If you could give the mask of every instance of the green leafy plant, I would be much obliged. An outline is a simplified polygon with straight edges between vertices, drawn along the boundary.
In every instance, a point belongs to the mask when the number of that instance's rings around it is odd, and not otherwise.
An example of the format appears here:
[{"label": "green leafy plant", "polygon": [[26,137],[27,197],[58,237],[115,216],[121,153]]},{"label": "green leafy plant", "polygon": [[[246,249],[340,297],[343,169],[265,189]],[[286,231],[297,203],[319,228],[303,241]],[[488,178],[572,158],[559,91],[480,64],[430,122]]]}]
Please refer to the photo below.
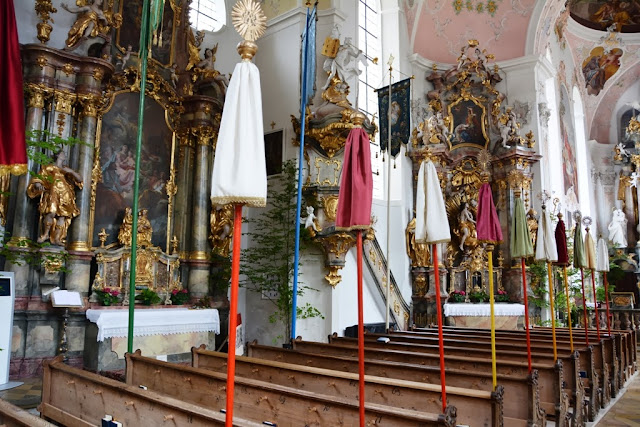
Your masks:
[{"label": "green leafy plant", "polygon": [[489,300],[489,295],[485,292],[482,290],[478,291],[473,291],[469,293],[469,299],[470,301],[475,303],[488,302]]},{"label": "green leafy plant", "polygon": [[548,292],[546,285],[547,283],[547,275],[546,264],[542,262],[533,262],[528,265],[529,272],[531,276],[531,280],[530,285],[533,295],[528,298],[529,302],[540,308],[548,307],[550,305],[546,299]]},{"label": "green leafy plant", "polygon": [[147,289],[142,290],[139,294],[135,296],[135,300],[140,302],[141,304],[149,306],[158,304],[162,302],[162,300],[156,292],[152,290],[147,288]]},{"label": "green leafy plant", "polygon": [[466,292],[464,291],[459,291],[455,290],[449,294],[448,302],[451,303],[461,303],[465,302],[466,298]]},{"label": "green leafy plant", "polygon": [[494,295],[495,302],[509,302],[509,298],[508,293],[504,290],[498,289],[496,292],[495,297]]},{"label": "green leafy plant", "polygon": [[187,289],[183,289],[179,290],[174,288],[171,292],[171,296],[170,298],[172,302],[172,305],[182,305],[189,301],[190,297],[189,293],[188,293]]},{"label": "green leafy plant", "polygon": [[92,290],[95,294],[100,305],[105,306],[110,306],[118,304],[120,301],[119,297],[120,293],[119,289],[111,288],[105,288],[102,290]]},{"label": "green leafy plant", "polygon": [[[270,180],[268,194],[269,205],[258,217],[247,219],[249,231],[244,235],[248,235],[253,245],[242,251],[241,260],[241,273],[244,278],[241,284],[249,290],[261,294],[263,298],[273,304],[274,310],[269,319],[270,323],[281,324],[285,332],[281,337],[288,337],[290,333],[293,291],[292,285],[294,268],[294,250],[297,185],[297,168],[294,161],[291,160],[283,163],[282,173]],[[297,307],[296,318],[301,319],[323,317],[319,310],[307,303]],[[306,291],[317,291],[298,282],[297,297],[303,296]],[[307,238],[302,238],[301,243],[306,242]]]}]

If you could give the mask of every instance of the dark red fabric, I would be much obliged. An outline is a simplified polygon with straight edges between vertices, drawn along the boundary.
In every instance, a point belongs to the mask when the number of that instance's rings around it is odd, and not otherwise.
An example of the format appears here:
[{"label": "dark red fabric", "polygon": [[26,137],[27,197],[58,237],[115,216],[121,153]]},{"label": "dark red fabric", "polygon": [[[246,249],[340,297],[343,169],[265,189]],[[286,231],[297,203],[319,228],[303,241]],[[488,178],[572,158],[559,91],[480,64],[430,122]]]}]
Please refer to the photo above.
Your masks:
[{"label": "dark red fabric", "polygon": [[353,128],[347,137],[336,218],[336,227],[351,229],[364,229],[370,227],[372,199],[373,182],[370,153],[370,142],[366,131],[361,128]]},{"label": "dark red fabric", "polygon": [[493,243],[499,243],[503,240],[503,236],[499,220],[493,199],[490,184],[485,183],[479,188],[476,226],[477,234],[477,239],[482,242]]},{"label": "dark red fabric", "polygon": [[1,60],[0,73],[0,93],[2,97],[0,104],[0,167],[7,165],[26,165],[27,161],[25,138],[24,107],[23,94],[22,68],[13,0],[1,0],[0,5],[0,56]]},{"label": "dark red fabric", "polygon": [[567,246],[566,235],[566,230],[564,222],[560,219],[556,227],[555,232],[555,239],[557,247],[558,257],[558,261],[554,264],[562,266],[565,266],[569,264],[569,258]]}]

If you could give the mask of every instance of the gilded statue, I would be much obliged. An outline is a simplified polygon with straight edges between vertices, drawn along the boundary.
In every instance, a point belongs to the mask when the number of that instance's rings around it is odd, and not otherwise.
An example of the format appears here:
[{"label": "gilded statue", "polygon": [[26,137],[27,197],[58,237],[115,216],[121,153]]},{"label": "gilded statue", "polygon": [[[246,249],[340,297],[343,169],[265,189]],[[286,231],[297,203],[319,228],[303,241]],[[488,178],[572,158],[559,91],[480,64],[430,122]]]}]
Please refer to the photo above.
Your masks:
[{"label": "gilded statue", "polygon": [[188,38],[187,41],[189,60],[186,70],[188,71],[197,65],[200,61],[200,47],[204,39],[205,34],[204,31],[196,31],[195,36],[190,27],[187,31]]},{"label": "gilded statue", "polygon": [[500,133],[502,146],[505,148],[510,148],[509,142],[517,143],[521,142],[522,138],[520,135],[520,125],[517,121],[516,114],[509,108],[504,115],[500,119]]},{"label": "gilded statue", "polygon": [[538,227],[537,213],[532,207],[527,213],[526,219],[528,228],[530,235],[532,241],[533,247],[536,247]]},{"label": "gilded statue", "polygon": [[436,144],[441,143],[448,143],[450,139],[449,125],[450,125],[450,117],[443,117],[442,113],[443,112],[439,111],[428,119],[428,125],[430,136],[429,142]]},{"label": "gilded statue", "polygon": [[233,232],[233,204],[228,204],[226,205],[213,208],[210,217],[210,228],[211,234],[210,239],[215,253],[224,257],[228,257],[230,253],[231,244]]},{"label": "gilded statue", "polygon": [[458,218],[459,220],[459,227],[460,243],[459,247],[463,252],[465,245],[472,247],[477,243],[476,232],[476,222],[471,211],[470,211],[466,202],[461,202],[461,210]]},{"label": "gilded statue", "polygon": [[[148,213],[148,209],[141,209],[138,213],[137,236],[137,246],[152,246],[151,240],[153,231],[147,215]],[[130,246],[132,242],[132,234],[133,216],[131,207],[127,207],[125,210],[125,214],[118,235],[118,242],[124,246]]]},{"label": "gilded statue", "polygon": [[67,50],[74,50],[84,40],[102,35],[106,38],[109,38],[109,31],[113,28],[119,28],[122,23],[122,17],[119,13],[113,14],[110,12],[105,13],[102,8],[103,4],[103,0],[76,0],[77,7],[68,6],[66,3],[62,3],[61,7],[69,12],[77,15],[76,20],[69,31],[65,44]]},{"label": "gilded statue", "polygon": [[430,264],[430,252],[429,245],[425,243],[420,243],[415,241],[416,218],[412,218],[410,222],[408,223],[405,231],[406,243],[406,248],[407,254],[411,260],[412,267],[428,267]]},{"label": "gilded statue", "polygon": [[38,239],[39,244],[48,240],[54,245],[65,245],[67,232],[72,219],[80,214],[76,204],[75,187],[83,188],[82,176],[66,165],[66,155],[62,150],[57,156],[55,163],[42,167],[38,175],[31,179],[27,189],[27,195],[32,198],[40,196],[39,208],[41,233]]}]

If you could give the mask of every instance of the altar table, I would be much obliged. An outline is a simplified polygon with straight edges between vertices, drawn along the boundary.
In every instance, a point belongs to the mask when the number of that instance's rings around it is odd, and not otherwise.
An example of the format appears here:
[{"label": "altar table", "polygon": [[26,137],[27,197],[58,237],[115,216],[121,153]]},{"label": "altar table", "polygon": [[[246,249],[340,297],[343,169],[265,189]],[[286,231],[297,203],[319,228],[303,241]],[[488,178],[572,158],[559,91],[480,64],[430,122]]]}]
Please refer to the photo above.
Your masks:
[{"label": "altar table", "polygon": [[[490,303],[453,303],[451,304],[444,304],[444,309],[445,323],[450,326],[477,328],[490,328]],[[496,329],[524,329],[524,314],[525,312],[523,304],[495,303],[494,307],[495,321]]]},{"label": "altar table", "polygon": [[[175,361],[190,360],[191,347],[205,344],[211,348],[215,341],[215,334],[220,334],[220,323],[218,310],[214,309],[193,310],[181,307],[175,308],[149,309],[136,309],[134,317],[134,350],[141,349],[142,355]],[[90,322],[86,329],[84,363],[87,368],[103,371],[124,369],[124,354],[127,350],[128,316],[128,307],[113,309],[91,309],[86,311],[86,317]]]}]

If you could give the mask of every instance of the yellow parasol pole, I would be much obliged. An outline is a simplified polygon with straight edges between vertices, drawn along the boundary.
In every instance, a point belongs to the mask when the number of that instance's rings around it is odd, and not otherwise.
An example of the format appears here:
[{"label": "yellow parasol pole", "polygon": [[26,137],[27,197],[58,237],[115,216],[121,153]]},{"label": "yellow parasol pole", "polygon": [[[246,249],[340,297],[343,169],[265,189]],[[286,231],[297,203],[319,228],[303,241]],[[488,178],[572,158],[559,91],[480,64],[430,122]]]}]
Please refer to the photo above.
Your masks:
[{"label": "yellow parasol pole", "polygon": [[565,291],[567,303],[568,324],[570,335],[570,344],[571,352],[575,351],[574,350],[573,338],[572,329],[571,310],[569,296],[569,289],[568,285],[567,268],[565,264],[563,267],[563,274]]},{"label": "yellow parasol pole", "polygon": [[554,361],[557,361],[557,349],[555,323],[554,297],[554,289],[552,275],[552,266],[550,261],[547,261],[548,278],[549,286],[549,293],[550,305],[552,328],[552,339],[553,347]]}]

